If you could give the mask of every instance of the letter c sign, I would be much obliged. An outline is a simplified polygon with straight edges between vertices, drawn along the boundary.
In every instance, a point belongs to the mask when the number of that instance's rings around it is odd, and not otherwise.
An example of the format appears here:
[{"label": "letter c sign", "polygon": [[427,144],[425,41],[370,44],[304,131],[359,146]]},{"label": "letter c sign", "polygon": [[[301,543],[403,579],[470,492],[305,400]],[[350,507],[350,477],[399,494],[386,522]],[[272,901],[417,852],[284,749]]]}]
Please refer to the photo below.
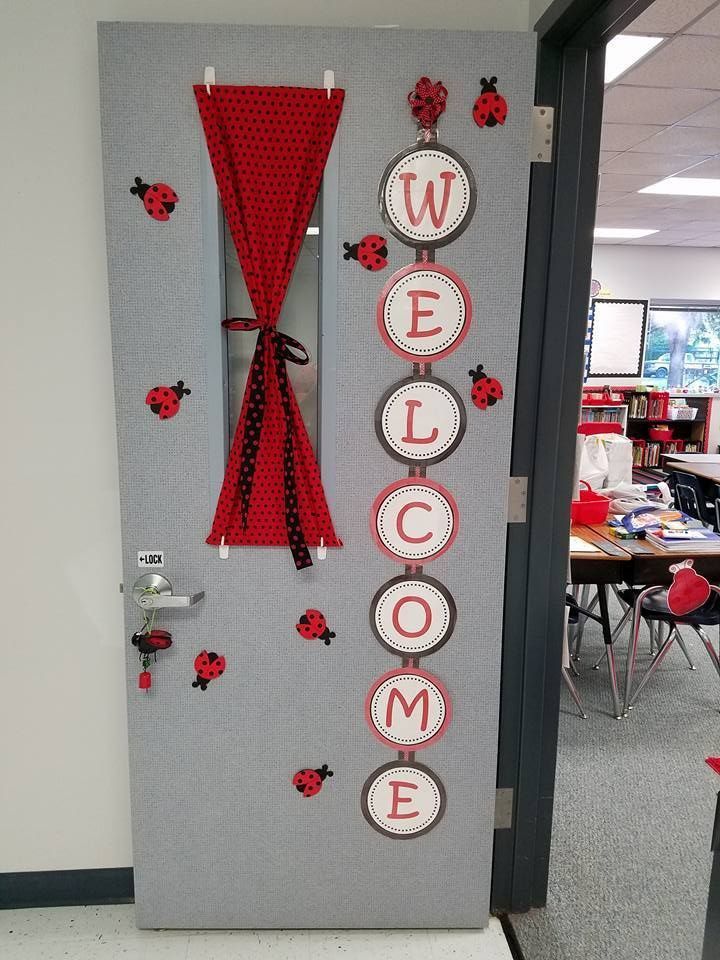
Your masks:
[{"label": "letter c sign", "polygon": [[441,485],[426,478],[421,480],[409,478],[389,484],[375,499],[371,513],[371,531],[379,548],[392,559],[405,564],[421,564],[438,557],[451,546],[457,534],[458,522],[457,504],[452,494]]}]

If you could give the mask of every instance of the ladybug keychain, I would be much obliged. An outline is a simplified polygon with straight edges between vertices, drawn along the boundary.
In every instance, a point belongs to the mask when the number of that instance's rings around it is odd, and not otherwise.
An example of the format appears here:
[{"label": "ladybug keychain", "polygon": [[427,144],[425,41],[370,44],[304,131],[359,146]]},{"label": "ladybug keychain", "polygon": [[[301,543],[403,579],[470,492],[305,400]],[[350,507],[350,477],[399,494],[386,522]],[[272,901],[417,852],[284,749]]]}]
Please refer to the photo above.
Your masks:
[{"label": "ladybug keychain", "polygon": [[146,619],[143,628],[131,636],[131,642],[138,650],[142,671],[139,675],[138,682],[139,688],[147,692],[152,686],[152,677],[149,670],[150,664],[157,661],[157,652],[169,648],[172,644],[172,637],[168,631],[152,628],[152,623]]},{"label": "ladybug keychain", "polygon": [[321,790],[325,779],[333,776],[333,771],[328,769],[328,765],[324,764],[321,768],[315,769],[303,769],[297,772],[292,779],[292,783],[296,790],[301,793],[303,797],[311,797],[317,795]]},{"label": "ladybug keychain", "polygon": [[508,111],[508,106],[504,97],[497,92],[497,77],[493,76],[489,80],[484,77],[480,79],[482,87],[480,96],[476,99],[473,109],[473,117],[478,127],[493,127],[497,125],[504,125]]},{"label": "ladybug keychain", "polygon": [[470,370],[469,375],[473,381],[471,396],[473,404],[481,410],[485,410],[489,406],[495,405],[497,401],[503,398],[503,389],[500,381],[495,378],[487,376],[484,372],[484,367],[480,363],[475,370]]},{"label": "ladybug keychain", "polygon": [[336,634],[329,629],[325,617],[319,610],[313,609],[307,609],[305,613],[299,618],[299,621],[296,625],[296,629],[303,638],[309,640],[322,639],[326,645],[330,645],[331,639],[335,638]]},{"label": "ladybug keychain", "polygon": [[363,267],[371,271],[380,271],[388,265],[387,256],[388,252],[385,238],[379,235],[370,234],[365,236],[357,243],[352,245],[346,242],[343,244],[345,251],[344,256],[345,260],[355,259]]},{"label": "ladybug keychain", "polygon": [[175,386],[157,386],[151,389],[146,396],[145,402],[154,414],[158,415],[161,420],[172,418],[176,415],[180,408],[180,402],[183,397],[191,394],[191,390],[184,387],[184,381],[179,380]]},{"label": "ladybug keychain", "polygon": [[136,177],[134,186],[130,188],[131,194],[136,195],[142,200],[146,211],[153,219],[163,222],[169,220],[170,216],[179,200],[178,196],[170,186],[162,182],[158,182],[151,185],[143,182],[141,177]]}]

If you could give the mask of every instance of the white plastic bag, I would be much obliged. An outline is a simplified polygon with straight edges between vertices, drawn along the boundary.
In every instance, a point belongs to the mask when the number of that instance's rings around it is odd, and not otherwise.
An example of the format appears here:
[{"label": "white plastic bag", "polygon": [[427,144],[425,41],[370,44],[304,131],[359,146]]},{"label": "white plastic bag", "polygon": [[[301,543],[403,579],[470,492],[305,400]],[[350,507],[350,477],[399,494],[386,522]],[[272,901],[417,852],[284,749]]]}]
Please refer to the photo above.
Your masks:
[{"label": "white plastic bag", "polygon": [[579,479],[587,482],[592,489],[598,490],[604,486],[608,473],[609,465],[607,452],[601,437],[597,435],[587,435],[582,449],[579,473]]},{"label": "white plastic bag", "polygon": [[605,486],[614,487],[622,483],[632,483],[632,451],[633,447],[632,442],[626,436],[609,434],[602,436],[608,459],[608,471]]}]

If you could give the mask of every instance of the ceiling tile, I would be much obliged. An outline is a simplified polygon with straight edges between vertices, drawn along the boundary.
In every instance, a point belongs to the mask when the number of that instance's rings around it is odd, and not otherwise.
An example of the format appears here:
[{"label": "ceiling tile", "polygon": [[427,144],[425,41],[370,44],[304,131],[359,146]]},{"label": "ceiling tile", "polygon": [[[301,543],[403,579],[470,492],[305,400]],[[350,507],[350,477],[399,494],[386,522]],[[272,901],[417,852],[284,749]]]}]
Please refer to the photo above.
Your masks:
[{"label": "ceiling tile", "polygon": [[717,154],[720,143],[720,138],[715,130],[708,128],[673,126],[642,142],[642,147],[638,148],[637,152],[648,153],[658,153],[670,156],[684,156],[697,159],[703,157],[710,157]]},{"label": "ceiling tile", "polygon": [[678,36],[669,42],[660,46],[636,67],[623,76],[623,85],[652,86],[666,88],[693,88],[720,91],[720,37]]},{"label": "ceiling tile", "polygon": [[673,34],[678,32],[694,19],[714,4],[715,0],[655,0],[655,2],[629,26],[625,32],[632,33],[658,33]]},{"label": "ceiling tile", "polygon": [[649,125],[634,123],[604,123],[602,127],[601,150],[612,152],[626,150],[662,131],[665,127],[658,125]]},{"label": "ceiling tile", "polygon": [[701,237],[683,241],[679,241],[672,244],[673,246],[694,247],[720,247],[720,234],[716,234],[705,237]]},{"label": "ceiling tile", "polygon": [[603,110],[603,122],[631,123],[637,120],[650,124],[671,124],[680,121],[714,101],[718,95],[713,91],[679,88],[675,89],[635,86],[627,86],[623,83],[609,88],[606,92]]},{"label": "ceiling tile", "polygon": [[599,161],[601,166],[620,154],[614,151],[600,151],[600,157]]},{"label": "ceiling tile", "polygon": [[713,157],[691,168],[681,175],[685,177],[702,178],[720,178],[720,157]]},{"label": "ceiling tile", "polygon": [[597,203],[598,207],[612,204],[624,197],[627,196],[627,192],[617,192],[603,191],[601,190],[598,195]]},{"label": "ceiling tile", "polygon": [[669,176],[692,167],[692,163],[703,163],[703,157],[695,157],[679,156],[640,152],[643,145],[639,145],[638,152],[630,151],[618,154],[606,162],[602,168],[602,173],[625,174],[649,174],[657,176]]},{"label": "ceiling tile", "polygon": [[602,173],[600,179],[600,183],[604,191],[619,192],[624,190],[628,192],[637,191],[657,181],[657,176],[649,174],[641,175],[629,175],[610,173]]},{"label": "ceiling tile", "polygon": [[720,128],[720,100],[715,100],[711,104],[681,120],[681,125],[685,126]]},{"label": "ceiling tile", "polygon": [[716,7],[711,10],[704,16],[685,31],[689,34],[696,34],[710,36],[720,36],[720,7]]}]

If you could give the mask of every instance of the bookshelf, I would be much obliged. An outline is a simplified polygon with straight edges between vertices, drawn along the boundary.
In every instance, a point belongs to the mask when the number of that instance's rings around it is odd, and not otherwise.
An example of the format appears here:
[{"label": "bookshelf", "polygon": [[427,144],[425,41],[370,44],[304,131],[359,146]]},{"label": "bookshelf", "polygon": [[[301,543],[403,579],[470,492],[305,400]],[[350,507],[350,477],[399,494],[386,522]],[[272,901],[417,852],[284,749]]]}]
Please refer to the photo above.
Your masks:
[{"label": "bookshelf", "polygon": [[678,394],[664,391],[639,392],[630,388],[625,394],[628,403],[627,436],[633,443],[633,467],[660,468],[662,455],[676,453],[707,453],[707,433],[712,397],[707,395]]}]

